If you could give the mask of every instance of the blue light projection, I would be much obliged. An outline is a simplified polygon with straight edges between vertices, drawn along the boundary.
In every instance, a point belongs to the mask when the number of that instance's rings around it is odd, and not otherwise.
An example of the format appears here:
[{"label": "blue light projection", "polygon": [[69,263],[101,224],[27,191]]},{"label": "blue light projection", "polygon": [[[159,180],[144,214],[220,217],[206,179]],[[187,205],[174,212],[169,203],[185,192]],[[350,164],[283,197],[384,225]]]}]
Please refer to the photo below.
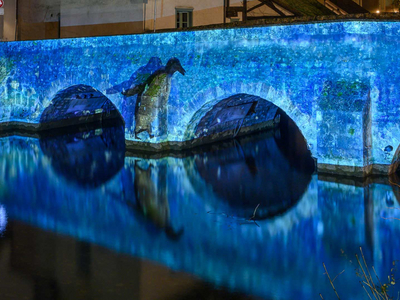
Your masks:
[{"label": "blue light projection", "polygon": [[[113,250],[155,261],[176,270],[188,272],[214,285],[268,299],[314,299],[321,293],[332,300],[335,296],[322,267],[324,261],[332,275],[347,270],[335,280],[336,289],[346,293],[347,299],[360,299],[365,295],[354,272],[355,266],[351,261],[361,245],[369,265],[374,265],[380,278],[385,278],[400,252],[400,221],[383,218],[400,217],[400,188],[375,182],[364,187],[326,181],[308,173],[280,149],[279,136],[266,135],[256,148],[251,137],[244,137],[237,141],[229,141],[215,152],[181,158],[144,159],[139,157],[126,157],[121,167],[119,158],[121,150],[113,143],[114,128],[93,130],[85,134],[67,135],[64,141],[57,137],[45,137],[46,143],[33,138],[9,137],[0,139],[0,184],[8,188],[0,190],[0,217],[4,207],[10,219],[18,220],[81,240],[98,244]],[[109,174],[92,186],[84,178],[102,171]],[[244,220],[251,216],[258,201],[263,202],[257,213],[259,226]],[[106,156],[117,163],[116,167],[104,168],[97,166]],[[59,149],[65,149],[65,159],[71,161],[62,168],[58,167]],[[76,170],[81,170],[79,176],[71,176]],[[84,167],[81,160],[85,160],[88,167]]]},{"label": "blue light projection", "polygon": [[5,229],[7,224],[7,216],[6,211],[4,207],[0,205],[0,236]]},{"label": "blue light projection", "polygon": [[[249,28],[243,28],[88,38],[0,43],[0,122],[16,121],[38,123],[44,110],[48,108],[57,93],[74,85],[84,85],[92,87],[108,97],[121,113],[126,123],[125,136],[126,140],[136,140],[135,131],[138,115],[145,115],[140,135],[141,140],[152,143],[189,140],[195,137],[195,128],[187,130],[194,115],[198,112],[205,114],[212,108],[210,104],[240,93],[256,96],[271,102],[286,112],[295,122],[302,132],[314,157],[318,158],[318,163],[359,167],[371,164],[389,165],[399,159],[395,154],[400,142],[400,132],[397,128],[400,116],[397,101],[400,95],[397,86],[399,79],[400,51],[397,42],[400,32],[400,24],[396,22],[349,21]],[[165,71],[169,61],[175,58],[186,75]],[[136,112],[140,107],[139,102],[152,104],[142,106],[143,113]],[[148,136],[148,131],[155,129],[154,138]],[[385,151],[389,145],[393,151]]]}]

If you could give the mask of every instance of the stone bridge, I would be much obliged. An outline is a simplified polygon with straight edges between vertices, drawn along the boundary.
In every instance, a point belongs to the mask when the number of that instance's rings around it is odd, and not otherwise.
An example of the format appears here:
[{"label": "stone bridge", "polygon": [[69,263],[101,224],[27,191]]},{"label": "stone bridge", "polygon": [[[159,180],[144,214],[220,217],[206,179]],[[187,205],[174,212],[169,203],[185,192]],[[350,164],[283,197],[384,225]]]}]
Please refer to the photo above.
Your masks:
[{"label": "stone bridge", "polygon": [[399,82],[400,48],[398,44],[400,33],[400,23],[392,21],[348,21],[175,32],[88,38],[0,43],[0,120],[3,130],[13,126],[36,130],[118,115],[125,120],[125,137],[128,146],[156,149],[189,147],[221,122],[234,131],[271,122],[278,107],[295,122],[302,133],[321,171],[358,175],[374,173],[391,173],[397,170],[400,139]]}]

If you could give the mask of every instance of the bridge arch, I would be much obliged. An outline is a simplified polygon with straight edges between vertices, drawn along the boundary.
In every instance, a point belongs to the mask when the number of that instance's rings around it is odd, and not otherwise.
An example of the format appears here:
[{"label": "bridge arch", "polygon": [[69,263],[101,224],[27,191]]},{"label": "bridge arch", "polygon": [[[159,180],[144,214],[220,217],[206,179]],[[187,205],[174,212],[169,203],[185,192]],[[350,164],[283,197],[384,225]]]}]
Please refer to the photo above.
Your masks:
[{"label": "bridge arch", "polygon": [[238,82],[223,85],[199,92],[195,96],[192,101],[192,108],[193,114],[187,119],[186,130],[183,136],[185,140],[196,138],[197,127],[201,119],[220,102],[235,96],[242,95],[246,95],[257,98],[261,102],[270,103],[290,118],[296,125],[302,134],[310,150],[313,157],[317,157],[316,153],[317,149],[316,145],[317,137],[315,119],[311,116],[304,113],[293,103],[285,90],[278,90],[271,86],[263,83],[251,83],[247,84]]},{"label": "bridge arch", "polygon": [[74,125],[98,121],[103,121],[111,119],[118,119],[123,122],[123,118],[115,105],[103,94],[93,87],[86,85],[81,84],[71,86],[56,93],[49,105],[42,113],[40,119],[41,128],[47,129],[64,126]]},{"label": "bridge arch", "polygon": [[[398,172],[400,168],[400,144],[395,151],[390,165],[388,170],[388,174],[391,175],[392,175]],[[385,152],[385,155],[390,155],[393,150],[394,150],[392,146],[391,145],[387,145],[383,151]]]},{"label": "bridge arch", "polygon": [[[298,203],[308,186],[311,179],[311,175],[315,169],[315,162],[311,156],[304,137],[294,122],[284,111],[274,104],[260,97],[247,94],[236,94],[227,98],[212,101],[206,104],[194,114],[186,133],[188,137],[196,138],[206,143],[213,141],[219,141],[219,143],[203,147],[197,150],[184,164],[186,172],[197,194],[202,195],[210,209],[242,217],[247,217],[251,215],[258,204],[262,204],[257,213],[257,220],[274,218],[285,213]],[[236,128],[243,120],[243,126],[254,128],[244,131],[242,136],[235,139],[231,139]],[[265,128],[276,128],[280,130],[266,131],[255,134],[246,134]],[[289,194],[287,188],[295,183]],[[263,190],[258,189],[260,185],[265,185]],[[253,114],[248,114],[255,107]],[[215,199],[209,195],[216,195]],[[257,177],[252,176],[257,173]]]},{"label": "bridge arch", "polygon": [[277,125],[279,117],[283,111],[270,102],[259,97],[247,94],[237,94],[221,100],[215,100],[205,105],[194,114],[186,130],[185,135],[187,139],[196,138],[202,138],[211,136],[222,135],[235,137],[238,133],[250,128],[254,131],[266,128],[272,128]]}]

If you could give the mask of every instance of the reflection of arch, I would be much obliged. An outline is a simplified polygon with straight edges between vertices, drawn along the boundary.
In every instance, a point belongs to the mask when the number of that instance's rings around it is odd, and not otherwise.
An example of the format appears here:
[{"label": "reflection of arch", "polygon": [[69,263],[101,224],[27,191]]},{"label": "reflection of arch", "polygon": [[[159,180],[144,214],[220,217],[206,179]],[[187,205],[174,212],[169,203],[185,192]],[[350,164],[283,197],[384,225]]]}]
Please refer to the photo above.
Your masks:
[{"label": "reflection of arch", "polygon": [[[209,146],[209,152],[200,153],[185,160],[185,169],[195,191],[206,201],[208,206],[216,211],[220,211],[241,217],[250,217],[258,203],[262,204],[257,211],[257,219],[267,219],[283,214],[298,203],[309,184],[314,167],[310,153],[302,153],[294,158],[286,155],[280,148],[281,139],[290,141],[293,136],[281,135],[277,132],[270,131],[246,136]],[[302,160],[308,163],[297,164],[296,160]]]},{"label": "reflection of arch", "polygon": [[[43,112],[40,119],[41,127],[48,128],[65,126],[91,122],[101,120],[118,118],[122,120],[122,117],[118,110],[110,100],[99,91],[90,86],[80,84],[72,86],[58,92],[53,99],[48,107]],[[61,124],[54,124],[54,122],[61,122]]]},{"label": "reflection of arch", "polygon": [[111,127],[91,128],[81,132],[73,132],[61,135],[54,135],[50,134],[40,139],[40,145],[43,152],[46,156],[50,158],[51,165],[56,172],[64,177],[68,180],[84,187],[97,187],[108,181],[120,171],[124,164],[125,152],[124,126],[121,124],[111,124]]}]

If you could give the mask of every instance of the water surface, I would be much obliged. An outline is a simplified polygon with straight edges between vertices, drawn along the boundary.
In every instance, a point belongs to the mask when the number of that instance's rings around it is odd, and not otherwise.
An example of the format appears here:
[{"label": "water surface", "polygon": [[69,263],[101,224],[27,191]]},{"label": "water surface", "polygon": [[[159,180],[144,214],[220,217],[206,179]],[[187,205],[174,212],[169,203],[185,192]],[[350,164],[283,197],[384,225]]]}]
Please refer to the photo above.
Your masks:
[{"label": "water surface", "polygon": [[347,178],[328,177],[314,173],[313,161],[298,135],[283,128],[240,138],[170,156],[153,155],[140,153],[125,155],[123,126],[88,129],[77,133],[43,135],[39,137],[0,137],[0,294],[8,299],[318,299],[321,292],[327,300],[335,297],[323,269],[324,262],[332,277],[345,270],[334,282],[344,299],[365,299],[364,291],[359,287],[354,256],[362,246],[368,264],[373,265],[383,280],[389,275],[392,261],[400,258],[399,221],[385,218],[399,217],[399,188],[383,177],[363,182]]}]

